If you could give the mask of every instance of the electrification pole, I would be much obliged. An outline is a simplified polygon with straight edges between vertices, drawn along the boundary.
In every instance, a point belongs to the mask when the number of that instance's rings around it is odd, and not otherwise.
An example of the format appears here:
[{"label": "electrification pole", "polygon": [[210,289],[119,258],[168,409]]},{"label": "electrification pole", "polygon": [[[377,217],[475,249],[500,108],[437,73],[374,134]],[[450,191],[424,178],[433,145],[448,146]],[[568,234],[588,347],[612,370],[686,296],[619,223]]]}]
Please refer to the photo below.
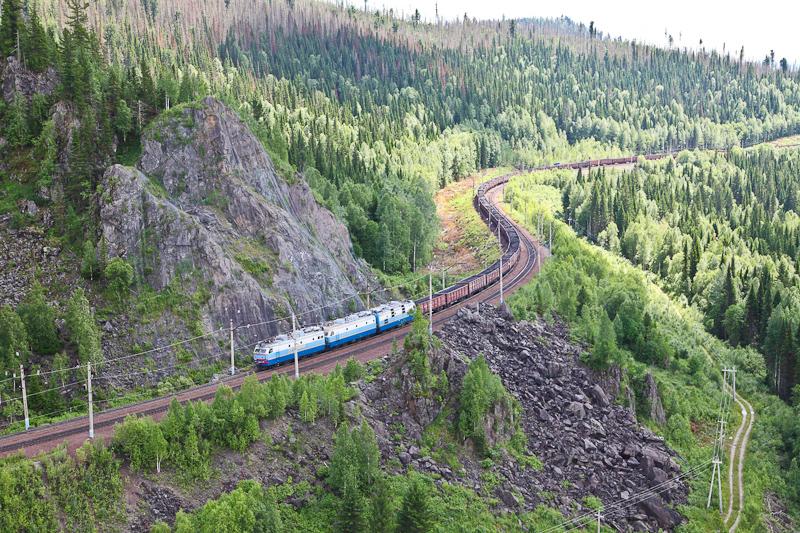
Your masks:
[{"label": "electrification pole", "polygon": [[231,317],[229,324],[230,330],[230,374],[233,375],[235,374],[234,349],[234,332],[233,321]]},{"label": "electrification pole", "polygon": [[292,335],[294,358],[295,378],[299,380],[299,362],[297,346],[296,333],[296,320],[294,312],[292,312]]},{"label": "electrification pole", "polygon": [[502,242],[500,236],[500,227],[498,223],[498,240],[500,253],[499,268],[500,266],[499,273],[499,277],[500,299],[499,301],[502,305],[504,302],[503,287],[503,251]]},{"label": "electrification pole", "polygon": [[29,414],[27,400],[25,378],[24,371],[22,363],[20,365],[20,375],[22,392],[23,406],[24,415],[25,423],[25,429],[28,430],[29,428]]},{"label": "electrification pole", "polygon": [[429,273],[429,329],[429,333],[432,337],[432,273]]},{"label": "electrification pole", "polygon": [[92,375],[91,372],[91,360],[87,364],[87,381],[88,403],[89,429],[89,438],[92,439],[94,438],[93,405],[92,387],[91,380]]}]

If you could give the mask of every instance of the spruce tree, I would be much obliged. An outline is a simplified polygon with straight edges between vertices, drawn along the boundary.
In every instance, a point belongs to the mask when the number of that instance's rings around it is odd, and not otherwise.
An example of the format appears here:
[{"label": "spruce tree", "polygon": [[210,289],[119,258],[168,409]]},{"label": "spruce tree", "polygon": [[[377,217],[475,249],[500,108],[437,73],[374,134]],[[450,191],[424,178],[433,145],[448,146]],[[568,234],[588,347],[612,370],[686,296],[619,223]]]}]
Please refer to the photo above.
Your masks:
[{"label": "spruce tree", "polygon": [[401,508],[398,514],[397,525],[397,530],[404,533],[426,533],[432,530],[433,522],[433,518],[429,502],[429,493],[428,488],[420,477],[415,475],[408,487],[403,499]]},{"label": "spruce tree", "polygon": [[22,17],[21,4],[20,0],[3,0],[2,5],[2,17],[0,20],[0,59],[4,64],[6,58],[13,55],[18,51],[17,46],[22,37],[21,35],[24,31],[24,22]]},{"label": "spruce tree", "polygon": [[342,491],[342,495],[337,516],[336,527],[337,531],[345,533],[358,533],[366,530],[365,509],[366,506],[364,497],[360,490],[357,478],[352,465],[348,470],[345,476]]}]

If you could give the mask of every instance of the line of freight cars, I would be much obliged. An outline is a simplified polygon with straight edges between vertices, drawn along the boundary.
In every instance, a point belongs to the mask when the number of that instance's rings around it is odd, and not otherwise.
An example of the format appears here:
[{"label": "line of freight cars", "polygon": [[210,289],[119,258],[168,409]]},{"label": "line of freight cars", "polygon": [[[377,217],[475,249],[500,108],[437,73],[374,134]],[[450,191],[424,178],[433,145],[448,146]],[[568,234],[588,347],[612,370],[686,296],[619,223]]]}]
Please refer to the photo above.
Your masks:
[{"label": "line of freight cars", "polygon": [[[403,325],[413,320],[417,307],[424,316],[431,311],[438,312],[498,282],[500,278],[500,259],[484,270],[430,296],[413,301],[394,301],[319,325],[303,328],[290,335],[280,335],[267,342],[260,343],[256,346],[253,356],[255,364],[262,368],[276,366],[294,359],[294,352],[300,358],[306,357],[366,338]],[[486,192],[508,180],[508,176],[500,176],[479,186],[475,201],[479,213],[493,231],[498,231],[503,245],[502,268],[504,276],[514,268],[519,258],[520,248],[519,234],[514,226],[486,197]]]}]

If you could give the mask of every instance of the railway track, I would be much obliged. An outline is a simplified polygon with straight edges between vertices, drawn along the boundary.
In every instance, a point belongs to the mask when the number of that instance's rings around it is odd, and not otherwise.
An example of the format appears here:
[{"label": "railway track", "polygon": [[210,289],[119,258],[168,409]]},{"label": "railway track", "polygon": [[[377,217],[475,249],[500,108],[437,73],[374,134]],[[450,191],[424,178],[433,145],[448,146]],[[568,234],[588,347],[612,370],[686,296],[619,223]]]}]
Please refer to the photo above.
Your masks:
[{"label": "railway track", "polygon": [[[549,256],[549,251],[503,213],[500,204],[501,194],[509,178],[522,172],[561,169],[596,168],[602,166],[615,166],[635,163],[639,156],[632,156],[542,166],[518,170],[494,179],[481,187],[475,207],[494,231],[500,223],[508,247],[511,240],[507,232],[513,231],[519,243],[519,253],[512,268],[503,274],[503,293],[511,293],[531,279],[541,266],[541,259]],[[156,398],[102,411],[94,415],[95,437],[112,437],[114,425],[121,422],[129,415],[163,417],[173,399],[183,403],[190,401],[206,401],[213,398],[218,387],[223,384],[237,390],[247,376],[255,374],[260,382],[278,374],[290,375],[294,372],[292,367],[281,367],[257,373],[251,368],[217,382],[196,386],[170,396]],[[27,431],[0,437],[0,457],[19,452],[31,457],[50,450],[65,442],[70,452],[80,446],[88,435],[88,416],[82,416],[60,422],[39,426]],[[362,363],[384,356],[410,331],[410,325],[376,335],[360,342],[299,360],[300,372],[328,372],[352,356]],[[499,301],[500,289],[496,279],[482,290],[438,311],[434,301],[433,328],[438,329],[463,307],[480,303],[493,303]],[[644,156],[647,160],[659,159],[674,155],[668,152]],[[435,296],[452,291],[454,286],[441,291]],[[484,194],[490,204],[481,201],[480,194]]]},{"label": "railway track", "polygon": [[[182,403],[190,401],[207,401],[213,398],[219,386],[223,384],[235,389],[239,388],[246,377],[254,374],[260,382],[278,374],[292,375],[294,370],[290,365],[260,372],[250,369],[219,381],[190,388],[170,396],[156,398],[102,411],[94,415],[95,437],[109,438],[113,435],[114,425],[123,421],[127,415],[150,416],[159,419],[164,415],[173,399]],[[36,427],[28,431],[0,437],[0,456],[20,452],[30,457],[51,450],[64,443],[71,452],[81,445],[88,436],[88,416],[83,416],[56,423]],[[409,325],[368,338],[361,342],[300,360],[299,367],[301,372],[328,372],[352,356],[363,363],[384,356],[403,339],[410,329]],[[539,269],[539,258],[550,254],[523,229],[514,224],[497,210],[492,221],[496,224],[499,215],[506,231],[513,230],[519,238],[519,254],[513,267],[503,275],[503,293],[510,293],[529,281]],[[433,328],[438,329],[463,307],[483,303],[492,303],[499,300],[500,286],[495,283],[451,306],[436,312],[433,316]],[[504,186],[513,173],[499,179],[486,193],[491,203],[499,209],[499,199]]]}]

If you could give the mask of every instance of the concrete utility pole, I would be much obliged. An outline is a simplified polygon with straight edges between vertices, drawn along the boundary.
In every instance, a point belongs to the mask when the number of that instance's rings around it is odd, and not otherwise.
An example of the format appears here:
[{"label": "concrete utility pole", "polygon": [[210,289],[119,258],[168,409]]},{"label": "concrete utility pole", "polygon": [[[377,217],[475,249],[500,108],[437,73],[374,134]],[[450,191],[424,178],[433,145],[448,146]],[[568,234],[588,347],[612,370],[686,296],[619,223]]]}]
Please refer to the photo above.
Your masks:
[{"label": "concrete utility pole", "polygon": [[601,529],[601,519],[602,517],[600,509],[599,510],[598,508],[596,518],[597,516],[597,530],[596,528],[597,533],[600,533]]},{"label": "concrete utility pole", "polygon": [[20,366],[20,375],[22,392],[23,406],[25,425],[25,429],[28,430],[29,428],[29,416],[27,400],[25,378],[24,371],[22,363]]},{"label": "concrete utility pole", "polygon": [[443,291],[446,287],[446,271],[444,268],[442,271],[442,289]]},{"label": "concrete utility pole", "polygon": [[723,510],[722,492],[721,485],[721,466],[722,462],[721,457],[724,451],[725,439],[725,426],[726,422],[725,417],[728,407],[726,387],[730,389],[733,395],[733,388],[728,386],[728,380],[729,374],[733,376],[733,369],[723,368],[723,391],[725,395],[721,401],[722,402],[718,421],[719,429],[712,462],[712,476],[710,481],[709,492],[707,500],[707,508],[710,508],[715,482],[716,479],[720,514]]},{"label": "concrete utility pole", "polygon": [[92,387],[91,380],[92,375],[91,372],[91,364],[90,360],[87,364],[87,381],[88,403],[89,429],[89,438],[92,439],[94,438],[93,405]]},{"label": "concrete utility pole", "polygon": [[552,233],[553,235],[552,226],[552,220],[549,224],[549,230],[548,249],[552,254]]},{"label": "concrete utility pole", "polygon": [[233,375],[235,374],[234,349],[234,329],[232,317],[229,322],[230,334],[230,374]]},{"label": "concrete utility pole", "polygon": [[296,320],[294,312],[292,312],[292,333],[291,337],[293,342],[294,362],[295,374],[295,378],[298,379],[300,375],[299,370],[299,362],[297,346],[296,333]]},{"label": "concrete utility pole", "polygon": [[432,337],[432,273],[429,273],[429,329],[429,333]]},{"label": "concrete utility pole", "polygon": [[498,223],[498,240],[500,253],[499,266],[499,277],[500,299],[500,304],[504,303],[503,284],[503,251],[502,242],[500,236],[500,227]]},{"label": "concrete utility pole", "polygon": [[370,309],[370,293],[368,292],[366,293],[367,309]]}]

